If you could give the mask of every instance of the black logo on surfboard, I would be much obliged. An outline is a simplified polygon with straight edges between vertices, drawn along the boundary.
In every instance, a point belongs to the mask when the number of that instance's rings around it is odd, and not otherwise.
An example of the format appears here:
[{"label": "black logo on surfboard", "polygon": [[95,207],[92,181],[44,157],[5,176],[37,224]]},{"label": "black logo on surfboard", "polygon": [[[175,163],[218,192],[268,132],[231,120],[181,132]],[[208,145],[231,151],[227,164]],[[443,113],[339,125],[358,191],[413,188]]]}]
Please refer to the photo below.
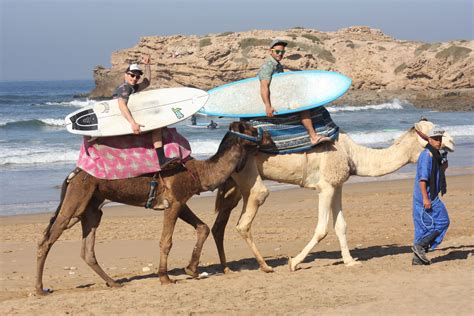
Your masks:
[{"label": "black logo on surfboard", "polygon": [[70,119],[72,123],[72,129],[77,130],[81,130],[85,131],[96,130],[98,129],[98,120],[96,115],[92,109],[88,109],[90,110],[85,110],[80,112],[75,115],[70,117]]}]

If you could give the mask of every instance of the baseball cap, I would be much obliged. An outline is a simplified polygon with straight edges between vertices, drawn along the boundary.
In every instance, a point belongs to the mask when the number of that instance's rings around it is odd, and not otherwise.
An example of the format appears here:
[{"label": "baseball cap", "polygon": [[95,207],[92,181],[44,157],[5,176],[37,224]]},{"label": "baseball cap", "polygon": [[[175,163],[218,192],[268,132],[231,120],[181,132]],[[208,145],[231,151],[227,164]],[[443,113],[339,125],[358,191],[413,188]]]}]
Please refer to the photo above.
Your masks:
[{"label": "baseball cap", "polygon": [[442,137],[445,132],[446,131],[437,125],[435,125],[427,134],[428,137]]},{"label": "baseball cap", "polygon": [[132,64],[127,68],[126,72],[131,72],[135,74],[139,74],[142,75],[143,73],[143,72],[139,66],[138,64]]},{"label": "baseball cap", "polygon": [[276,39],[272,41],[269,47],[270,48],[272,48],[278,44],[282,45],[286,47],[289,44],[285,41],[280,39]]}]

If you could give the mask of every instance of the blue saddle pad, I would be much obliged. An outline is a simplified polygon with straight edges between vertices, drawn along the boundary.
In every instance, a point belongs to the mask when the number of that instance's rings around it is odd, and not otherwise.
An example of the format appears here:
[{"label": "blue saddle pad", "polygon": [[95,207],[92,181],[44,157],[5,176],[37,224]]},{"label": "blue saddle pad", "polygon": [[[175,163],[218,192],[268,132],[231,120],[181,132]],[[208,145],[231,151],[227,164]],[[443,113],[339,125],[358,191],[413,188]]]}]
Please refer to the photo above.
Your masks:
[{"label": "blue saddle pad", "polygon": [[[285,154],[302,152],[310,150],[314,146],[311,142],[309,135],[305,127],[302,125],[300,113],[286,114],[288,115],[277,116],[270,118],[260,118],[248,119],[248,123],[255,127],[259,127],[266,131],[271,135],[274,145],[268,147],[260,148],[260,151],[272,154]],[[339,127],[333,121],[327,109],[321,106],[314,109],[310,112],[314,128],[318,135],[330,137],[334,141],[338,138],[339,132]]]}]

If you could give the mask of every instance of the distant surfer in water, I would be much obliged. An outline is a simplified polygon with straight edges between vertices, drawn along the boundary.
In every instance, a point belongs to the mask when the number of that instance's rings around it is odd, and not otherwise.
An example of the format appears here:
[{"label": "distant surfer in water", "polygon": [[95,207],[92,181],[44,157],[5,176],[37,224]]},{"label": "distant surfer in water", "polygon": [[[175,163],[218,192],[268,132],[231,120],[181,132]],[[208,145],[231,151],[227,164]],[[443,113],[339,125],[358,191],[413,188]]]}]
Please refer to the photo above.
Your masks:
[{"label": "distant surfer in water", "polygon": [[[260,81],[260,91],[261,97],[265,106],[265,111],[268,117],[273,117],[275,110],[272,106],[270,98],[270,86],[273,74],[283,72],[283,67],[280,63],[285,53],[285,48],[289,44],[285,41],[277,39],[270,44],[270,56],[263,64],[258,73],[258,77]],[[318,135],[314,129],[309,109],[301,112],[301,121],[310,136],[311,142],[314,145],[331,140],[331,138],[319,135]]]},{"label": "distant surfer in water", "polygon": [[[146,55],[142,60],[142,62],[145,66],[145,76],[139,84],[139,81],[144,73],[137,63],[129,65],[124,74],[124,82],[118,86],[114,94],[114,98],[118,98],[118,102],[121,113],[131,125],[133,133],[137,135],[141,133],[141,127],[145,126],[137,123],[134,119],[127,105],[130,95],[143,90],[149,86],[151,81],[150,56]],[[166,158],[164,152],[162,138],[161,128],[152,131],[152,139],[155,150],[156,150],[160,166],[163,169],[168,164],[177,158]]]}]

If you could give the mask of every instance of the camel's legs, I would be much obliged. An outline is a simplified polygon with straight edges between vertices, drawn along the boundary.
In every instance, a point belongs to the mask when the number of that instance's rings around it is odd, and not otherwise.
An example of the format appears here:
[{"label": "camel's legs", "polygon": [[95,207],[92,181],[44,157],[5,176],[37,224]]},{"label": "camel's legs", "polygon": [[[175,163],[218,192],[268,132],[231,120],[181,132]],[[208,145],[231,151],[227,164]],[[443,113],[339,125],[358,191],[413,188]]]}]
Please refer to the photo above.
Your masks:
[{"label": "camel's legs", "polygon": [[190,262],[186,268],[185,267],[185,272],[189,275],[195,278],[199,277],[198,269],[197,269],[202,251],[202,247],[210,232],[209,227],[196,216],[186,204],[181,209],[178,217],[195,228],[197,236],[197,241],[195,246],[193,250],[192,256]]},{"label": "camel's legs", "polygon": [[174,202],[171,206],[164,211],[163,227],[161,236],[160,245],[160,258],[159,269],[158,273],[161,284],[167,284],[174,283],[169,277],[167,271],[167,264],[168,256],[172,246],[172,237],[175,226],[179,213],[183,206],[183,205],[178,202]]},{"label": "camel's legs", "polygon": [[353,259],[350,253],[347,242],[346,235],[346,228],[347,226],[343,215],[342,206],[342,185],[336,189],[332,208],[334,228],[340,244],[341,252],[344,263],[348,266],[351,266],[360,263]]},{"label": "camel's legs", "polygon": [[236,229],[247,243],[253,252],[256,259],[260,266],[260,269],[265,272],[273,272],[273,268],[267,265],[267,264],[254,243],[250,228],[251,230],[251,225],[256,215],[259,206],[263,204],[269,193],[259,174],[255,162],[250,158],[245,167],[245,171],[240,173],[233,174],[233,178],[238,184],[243,196],[244,203],[241,216],[239,219]]},{"label": "camel's legs", "polygon": [[329,215],[334,195],[335,189],[328,184],[320,183],[319,186],[321,190],[319,197],[318,223],[313,236],[309,243],[305,246],[303,250],[294,258],[289,258],[289,267],[291,271],[295,271],[298,264],[302,262],[309,253],[315,246],[318,243],[327,235],[328,231],[328,227]]},{"label": "camel's legs", "polygon": [[99,206],[100,202],[98,201],[93,201],[88,207],[85,212],[81,219],[83,239],[82,238],[81,258],[104,280],[108,286],[113,287],[120,287],[121,285],[108,276],[99,265],[96,259],[94,245],[95,247],[95,237],[96,231],[100,223],[103,212]]},{"label": "camel's legs", "polygon": [[80,185],[74,186],[74,184],[81,180],[76,177],[69,185],[69,187],[73,186],[75,188],[68,188],[64,200],[61,205],[61,208],[53,223],[45,230],[42,240],[38,243],[37,252],[37,267],[35,289],[36,287],[36,294],[43,295],[48,293],[43,290],[43,275],[46,258],[52,246],[61,235],[63,231],[67,229],[69,223],[72,217],[78,217],[83,213],[89,202],[94,192],[95,188],[93,185],[88,185],[81,183]]},{"label": "camel's legs", "polygon": [[226,257],[224,247],[224,241],[225,229],[229,219],[231,212],[237,205],[242,196],[241,192],[232,179],[229,179],[223,187],[218,190],[218,195],[223,195],[217,197],[216,202],[216,209],[218,213],[217,217],[212,228],[212,233],[215,241],[219,256],[222,269],[224,273],[228,273],[233,272],[227,265]]}]

